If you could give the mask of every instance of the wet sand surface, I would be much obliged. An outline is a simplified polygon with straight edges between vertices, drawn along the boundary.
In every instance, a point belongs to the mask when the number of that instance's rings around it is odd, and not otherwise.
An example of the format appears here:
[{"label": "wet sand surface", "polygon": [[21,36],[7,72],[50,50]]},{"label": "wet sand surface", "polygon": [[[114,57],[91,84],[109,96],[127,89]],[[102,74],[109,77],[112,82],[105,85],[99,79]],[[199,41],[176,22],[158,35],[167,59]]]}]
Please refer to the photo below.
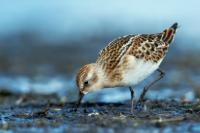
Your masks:
[{"label": "wet sand surface", "polygon": [[100,133],[105,132],[123,132],[127,133],[132,132],[163,132],[167,133],[174,132],[194,132],[192,133],[200,132],[200,104],[197,102],[192,103],[190,102],[178,102],[174,100],[166,101],[154,101],[146,100],[143,112],[135,110],[133,114],[130,113],[130,101],[119,103],[83,103],[79,109],[75,112],[74,110],[75,104],[74,102],[64,102],[60,99],[54,95],[42,96],[44,95],[37,95],[37,99],[35,95],[26,95],[22,96],[18,95],[11,95],[7,96],[1,97],[1,104],[0,113],[1,117],[0,128],[0,132],[10,133],[15,132],[36,132],[40,133],[51,132],[68,132],[72,133],[81,132],[96,132]]}]

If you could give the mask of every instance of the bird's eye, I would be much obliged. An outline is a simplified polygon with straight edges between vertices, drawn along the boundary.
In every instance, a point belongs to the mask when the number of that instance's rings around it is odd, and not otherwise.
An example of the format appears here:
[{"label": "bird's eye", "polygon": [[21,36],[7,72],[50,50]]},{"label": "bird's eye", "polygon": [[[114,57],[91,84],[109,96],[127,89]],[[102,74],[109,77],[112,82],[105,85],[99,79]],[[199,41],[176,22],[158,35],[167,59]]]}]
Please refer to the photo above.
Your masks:
[{"label": "bird's eye", "polygon": [[85,80],[84,85],[88,85],[89,83],[90,82],[86,81]]}]

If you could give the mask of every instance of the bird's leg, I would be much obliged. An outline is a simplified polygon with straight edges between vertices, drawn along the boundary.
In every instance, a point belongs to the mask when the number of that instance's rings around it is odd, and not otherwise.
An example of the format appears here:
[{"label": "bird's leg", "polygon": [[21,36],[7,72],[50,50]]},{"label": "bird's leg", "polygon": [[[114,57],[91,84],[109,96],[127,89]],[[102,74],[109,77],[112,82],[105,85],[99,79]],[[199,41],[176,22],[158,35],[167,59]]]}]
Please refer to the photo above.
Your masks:
[{"label": "bird's leg", "polygon": [[133,108],[134,100],[133,102],[134,95],[134,91],[132,87],[129,87],[129,88],[131,95],[131,113],[133,113]]},{"label": "bird's leg", "polygon": [[157,70],[160,74],[158,78],[152,82],[147,86],[144,87],[142,94],[141,94],[139,99],[137,103],[136,104],[135,109],[140,111],[140,109],[141,111],[143,107],[144,97],[149,88],[151,87],[156,83],[163,78],[165,74],[161,69],[157,69]]}]

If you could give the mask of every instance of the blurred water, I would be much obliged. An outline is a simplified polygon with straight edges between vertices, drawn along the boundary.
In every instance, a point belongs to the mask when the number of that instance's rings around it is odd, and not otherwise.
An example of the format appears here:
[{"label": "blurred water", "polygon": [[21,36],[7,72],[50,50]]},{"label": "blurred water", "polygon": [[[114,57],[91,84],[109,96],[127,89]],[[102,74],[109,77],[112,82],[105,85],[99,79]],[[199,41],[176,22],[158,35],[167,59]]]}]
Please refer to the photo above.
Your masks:
[{"label": "blurred water", "polygon": [[[74,76],[68,77],[62,75],[46,76],[36,76],[32,77],[23,75],[17,75],[13,76],[5,75],[0,75],[0,90],[5,90],[17,94],[33,93],[34,94],[53,94],[55,93],[62,97],[66,97],[68,101],[75,101],[78,95],[78,91],[75,82]],[[196,91],[193,86],[185,82],[179,74],[175,71],[168,71],[169,75],[164,78],[158,85],[153,87],[147,94],[147,98],[158,100],[172,100],[170,99],[179,100],[194,101],[196,98]],[[97,92],[90,93],[86,95],[83,101],[87,101],[94,102],[92,101],[107,102],[122,102],[130,100],[130,93],[128,88],[124,87],[125,88],[110,88],[101,90]],[[143,82],[136,86],[135,91],[135,96],[137,100],[142,91],[144,86],[146,85],[155,78],[156,74],[155,74]],[[175,86],[176,82],[174,79],[178,80],[182,80],[184,82],[179,82]],[[179,76],[179,78],[177,77],[172,78],[171,75]]]},{"label": "blurred water", "polygon": [[27,93],[50,94],[54,93],[61,94],[65,95],[67,90],[74,88],[73,82],[70,78],[70,80],[65,77],[59,76],[49,77],[41,76],[37,76],[33,78],[26,76],[18,75],[20,76],[7,76],[3,75],[1,76],[0,77],[0,87],[1,89],[5,89],[8,91],[15,93]]}]

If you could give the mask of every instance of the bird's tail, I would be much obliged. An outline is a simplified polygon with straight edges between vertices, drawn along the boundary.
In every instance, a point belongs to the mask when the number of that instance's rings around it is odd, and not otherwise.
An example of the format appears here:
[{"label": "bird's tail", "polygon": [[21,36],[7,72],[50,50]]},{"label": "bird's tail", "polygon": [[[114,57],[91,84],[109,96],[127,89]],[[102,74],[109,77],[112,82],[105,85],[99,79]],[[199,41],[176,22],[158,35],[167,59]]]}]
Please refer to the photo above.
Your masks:
[{"label": "bird's tail", "polygon": [[162,32],[162,37],[161,38],[164,42],[169,44],[173,41],[176,31],[178,27],[178,23],[174,23],[170,28],[166,29]]}]

